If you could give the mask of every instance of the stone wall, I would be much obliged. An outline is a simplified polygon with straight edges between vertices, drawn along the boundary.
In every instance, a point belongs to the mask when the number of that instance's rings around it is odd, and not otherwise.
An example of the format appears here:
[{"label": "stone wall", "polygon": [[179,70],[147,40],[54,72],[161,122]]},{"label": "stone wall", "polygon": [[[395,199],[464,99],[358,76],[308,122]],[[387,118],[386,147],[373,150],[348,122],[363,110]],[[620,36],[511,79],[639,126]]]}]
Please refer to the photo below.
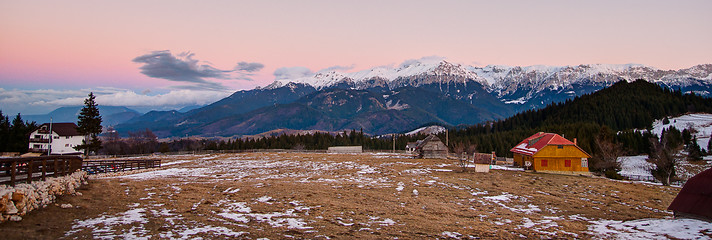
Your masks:
[{"label": "stone wall", "polygon": [[6,185],[0,185],[0,222],[11,221],[20,221],[24,215],[35,209],[42,208],[54,202],[58,195],[71,194],[82,194],[75,191],[75,189],[82,185],[87,183],[87,173],[83,171],[79,171],[70,175],[59,177],[51,177],[44,181],[36,181],[31,184],[18,184],[14,187]]}]

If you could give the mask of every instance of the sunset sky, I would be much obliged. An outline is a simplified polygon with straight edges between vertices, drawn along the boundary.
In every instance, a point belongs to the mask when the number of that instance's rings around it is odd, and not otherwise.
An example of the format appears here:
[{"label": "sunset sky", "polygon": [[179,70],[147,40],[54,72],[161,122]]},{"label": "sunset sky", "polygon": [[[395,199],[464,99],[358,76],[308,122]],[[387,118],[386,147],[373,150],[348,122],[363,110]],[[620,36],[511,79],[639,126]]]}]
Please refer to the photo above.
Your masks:
[{"label": "sunset sky", "polygon": [[[437,55],[453,62],[476,66],[495,65],[573,65],[599,63],[614,64],[637,63],[664,69],[679,69],[712,62],[712,1],[459,1],[131,1],[30,1],[0,1],[0,109],[5,115],[46,113],[60,106],[80,105],[90,90],[98,95],[99,104],[125,106],[142,110],[179,108],[183,106],[208,104],[238,90],[264,86],[274,81],[278,69],[306,69],[313,71],[334,67],[348,71],[355,71],[383,65],[396,65],[406,60]],[[182,71],[165,72],[167,65]]]}]

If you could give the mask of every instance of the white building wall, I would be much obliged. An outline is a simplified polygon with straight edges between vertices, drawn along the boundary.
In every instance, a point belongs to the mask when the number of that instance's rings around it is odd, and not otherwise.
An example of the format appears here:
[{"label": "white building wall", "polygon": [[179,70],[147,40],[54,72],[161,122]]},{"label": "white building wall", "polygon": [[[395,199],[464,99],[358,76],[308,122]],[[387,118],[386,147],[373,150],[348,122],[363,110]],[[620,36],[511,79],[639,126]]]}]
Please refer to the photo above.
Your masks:
[{"label": "white building wall", "polygon": [[[73,148],[74,147],[82,144],[83,136],[60,136],[56,133],[52,131],[51,150],[51,154],[70,154],[83,153],[80,151],[78,151]],[[44,142],[33,142],[33,139],[41,139],[42,141],[49,140],[51,134],[43,134],[38,132],[41,130],[35,130],[30,136],[30,142],[28,148],[36,150],[48,151],[50,143]]]},{"label": "white building wall", "polygon": [[51,154],[68,154],[81,153],[81,151],[78,151],[72,148],[82,144],[83,136],[60,136],[55,133],[53,136],[52,146],[51,150]]}]

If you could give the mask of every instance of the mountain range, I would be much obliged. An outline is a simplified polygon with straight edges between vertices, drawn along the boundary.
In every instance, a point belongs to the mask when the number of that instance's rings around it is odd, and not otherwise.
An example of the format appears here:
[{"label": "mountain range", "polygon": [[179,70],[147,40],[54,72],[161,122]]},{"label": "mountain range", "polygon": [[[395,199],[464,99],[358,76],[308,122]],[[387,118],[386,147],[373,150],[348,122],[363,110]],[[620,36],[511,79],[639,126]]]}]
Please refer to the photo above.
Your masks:
[{"label": "mountain range", "polygon": [[[60,107],[47,114],[33,115],[23,115],[22,119],[30,122],[34,121],[38,124],[49,123],[51,119],[54,123],[61,122],[77,122],[80,111],[83,106],[70,106],[66,107]],[[125,122],[136,117],[142,116],[141,114],[135,110],[120,106],[106,106],[100,105],[98,107],[102,117],[102,125],[106,126],[110,126]]]},{"label": "mountain range", "polygon": [[356,129],[371,134],[382,134],[408,131],[428,124],[453,125],[469,125],[504,118],[521,111],[541,108],[553,102],[559,102],[596,91],[620,81],[631,81],[643,79],[665,87],[708,97],[712,95],[712,64],[698,65],[690,68],[677,70],[663,70],[641,65],[611,65],[597,64],[559,67],[541,66],[518,67],[502,66],[473,67],[455,64],[442,60],[412,60],[395,67],[378,67],[358,72],[322,71],[306,77],[287,79],[279,79],[264,88],[238,91],[228,97],[209,105],[186,112],[170,111],[152,111],[119,124],[115,128],[121,133],[149,128],[159,137],[184,136],[234,136],[253,135],[277,129],[313,130],[334,131]]}]

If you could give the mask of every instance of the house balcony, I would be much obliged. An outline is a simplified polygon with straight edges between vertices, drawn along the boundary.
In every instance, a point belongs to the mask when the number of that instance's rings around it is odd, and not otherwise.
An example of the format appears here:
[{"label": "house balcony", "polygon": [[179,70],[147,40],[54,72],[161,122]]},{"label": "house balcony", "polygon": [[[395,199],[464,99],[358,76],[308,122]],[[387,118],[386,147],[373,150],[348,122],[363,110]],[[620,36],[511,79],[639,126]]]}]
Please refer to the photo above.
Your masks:
[{"label": "house balcony", "polygon": [[49,139],[43,138],[30,138],[29,141],[31,143],[49,143]]},{"label": "house balcony", "polygon": [[47,153],[48,151],[47,149],[33,148],[29,148],[29,150],[28,148],[29,152],[36,153]]}]

